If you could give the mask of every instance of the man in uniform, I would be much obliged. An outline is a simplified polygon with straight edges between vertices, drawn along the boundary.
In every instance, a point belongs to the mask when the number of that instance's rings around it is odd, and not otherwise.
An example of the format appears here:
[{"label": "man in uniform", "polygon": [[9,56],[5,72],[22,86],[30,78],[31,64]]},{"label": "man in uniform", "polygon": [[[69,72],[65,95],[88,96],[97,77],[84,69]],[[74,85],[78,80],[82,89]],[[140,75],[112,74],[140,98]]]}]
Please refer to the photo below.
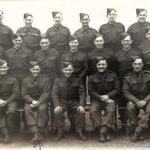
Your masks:
[{"label": "man in uniform", "polygon": [[105,42],[104,47],[108,48],[109,49],[114,52],[114,53],[118,51],[122,48],[120,40],[121,36],[120,35],[125,32],[125,28],[123,24],[119,22],[116,22],[117,13],[115,9],[113,8],[109,8],[108,7],[107,12],[108,23],[104,24],[100,27],[99,32],[102,36],[103,35]]},{"label": "man in uniform", "polygon": [[80,13],[80,21],[82,25],[82,27],[75,32],[74,35],[78,38],[79,44],[78,49],[79,47],[79,51],[84,53],[87,54],[93,50],[94,46],[94,40],[98,32],[94,29],[90,27],[89,26],[90,18],[88,14]]},{"label": "man in uniform", "polygon": [[146,21],[147,15],[147,10],[145,9],[136,9],[136,11],[137,19],[138,19],[136,23],[135,23],[130,26],[129,27],[127,31],[131,37],[133,41],[132,46],[133,44],[133,49],[134,47],[136,51],[137,50],[139,45],[145,40],[145,28],[150,25],[150,23]]},{"label": "man in uniform", "polygon": [[32,140],[33,144],[37,144],[41,142],[42,138],[41,134],[43,134],[45,130],[45,127],[47,127],[48,117],[48,102],[50,94],[50,84],[49,79],[47,76],[40,74],[40,66],[36,63],[38,62],[30,62],[30,69],[31,75],[25,78],[23,82],[22,89],[22,96],[25,102],[25,116],[27,123],[27,125],[29,129],[32,133],[34,135]]},{"label": "man in uniform", "polygon": [[54,22],[54,26],[48,29],[46,33],[46,34],[48,38],[51,43],[51,47],[57,50],[59,54],[60,55],[61,55],[68,51],[69,46],[68,44],[70,36],[70,32],[68,28],[62,25],[62,23],[61,23],[63,19],[62,17],[62,13],[60,12],[55,11],[53,12],[52,13],[52,14]]},{"label": "man in uniform", "polygon": [[132,137],[132,141],[135,142],[143,139],[142,134],[143,129],[147,127],[148,119],[149,121],[150,109],[150,73],[143,70],[142,71],[143,66],[143,62],[141,58],[139,57],[133,57],[133,64],[132,62],[133,71],[130,73],[124,78],[123,91],[124,98],[128,101],[127,106],[128,115],[130,126],[134,128],[134,133]]},{"label": "man in uniform", "polygon": [[28,13],[25,13],[24,16],[24,20],[25,26],[18,29],[16,33],[20,35],[22,37],[23,43],[24,46],[32,51],[33,53],[40,49],[40,45],[39,45],[41,37],[41,33],[40,30],[32,26],[33,21],[33,17],[32,14]]},{"label": "man in uniform", "polygon": [[11,141],[10,136],[10,134],[14,131],[15,127],[16,116],[17,104],[16,100],[19,93],[19,85],[16,79],[8,74],[9,67],[8,66],[7,62],[4,60],[0,59],[0,129],[2,133],[2,142],[7,143],[8,143]]},{"label": "man in uniform", "polygon": [[0,12],[0,58],[4,57],[3,56],[4,51],[5,51],[13,46],[12,39],[13,32],[12,29],[2,23],[2,22],[4,15],[3,11],[1,9]]},{"label": "man in uniform", "polygon": [[[99,130],[99,135],[100,133],[99,140],[101,142],[105,142],[106,140],[108,141],[110,140],[109,129],[113,127],[114,116],[115,108],[115,99],[119,91],[119,82],[116,74],[113,72],[107,69],[108,64],[105,58],[102,57],[98,59],[96,63],[97,71],[94,75],[89,76],[88,84],[88,88],[89,94],[91,98],[90,112],[90,116],[94,127]],[[101,110],[105,110],[105,115],[103,119],[101,117]]]},{"label": "man in uniform", "polygon": [[73,65],[68,62],[64,62],[66,63],[62,64],[62,75],[60,78],[56,78],[53,88],[52,92],[52,96],[54,101],[55,108],[54,110],[56,122],[56,126],[58,130],[58,135],[56,139],[57,141],[62,139],[63,137],[64,117],[64,112],[67,111],[68,115],[73,114],[73,123],[74,121],[76,131],[79,136],[80,139],[84,141],[86,140],[86,138],[83,134],[84,123],[85,119],[85,112],[84,108],[85,100],[85,93],[84,86],[81,79],[77,77],[72,76],[72,74],[74,70]]}]

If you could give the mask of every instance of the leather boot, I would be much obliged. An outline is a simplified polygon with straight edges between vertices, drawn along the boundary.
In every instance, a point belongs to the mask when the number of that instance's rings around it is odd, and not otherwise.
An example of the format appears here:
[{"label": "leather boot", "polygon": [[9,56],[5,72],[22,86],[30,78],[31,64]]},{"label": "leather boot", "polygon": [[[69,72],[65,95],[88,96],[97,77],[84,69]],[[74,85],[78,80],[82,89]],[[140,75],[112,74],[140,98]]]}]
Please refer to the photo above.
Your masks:
[{"label": "leather boot", "polygon": [[7,128],[3,128],[2,131],[3,137],[2,142],[6,144],[10,143],[11,141],[10,136],[9,136]]},{"label": "leather boot", "polygon": [[58,128],[58,134],[56,138],[55,139],[56,142],[61,140],[62,138],[63,140],[63,133],[64,133],[62,128]]},{"label": "leather boot", "polygon": [[140,140],[140,137],[143,129],[141,127],[137,127],[135,130],[135,131],[131,139],[133,143],[134,142],[138,142],[136,141]]},{"label": "leather boot", "polygon": [[77,129],[76,130],[76,131],[80,139],[80,140],[85,141],[88,139],[84,136],[83,131],[83,129],[79,128]]},{"label": "leather boot", "polygon": [[[104,142],[108,139],[106,139],[108,128],[109,127],[103,126],[100,130],[100,135],[99,140],[100,142]],[[109,139],[109,135],[107,138]]]},{"label": "leather boot", "polygon": [[32,143],[35,145],[39,144],[41,142],[40,139],[39,134],[40,133],[36,132],[35,131],[34,136],[32,140]]}]

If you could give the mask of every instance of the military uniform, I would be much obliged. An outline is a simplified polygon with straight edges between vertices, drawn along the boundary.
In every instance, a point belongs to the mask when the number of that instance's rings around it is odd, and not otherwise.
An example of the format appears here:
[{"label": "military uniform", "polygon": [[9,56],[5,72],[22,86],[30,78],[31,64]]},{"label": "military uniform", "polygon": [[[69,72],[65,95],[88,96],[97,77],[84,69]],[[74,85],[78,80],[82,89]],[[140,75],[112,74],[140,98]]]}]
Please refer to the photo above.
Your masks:
[{"label": "military uniform", "polygon": [[17,98],[19,94],[19,85],[16,79],[13,77],[7,74],[2,76],[0,76],[0,99],[7,101],[7,105],[3,107],[0,106],[0,129],[2,129],[2,133],[3,131],[5,135],[8,134],[8,129],[11,132],[13,132],[16,127],[16,119],[17,103]]},{"label": "military uniform", "polygon": [[55,25],[47,30],[46,34],[51,44],[51,48],[53,48],[57,50],[60,55],[64,54],[67,50],[68,52],[69,47],[68,42],[69,44],[70,33],[69,29],[66,27],[60,24],[59,25]]},{"label": "military uniform", "polygon": [[19,28],[16,33],[20,35],[21,36],[23,40],[23,44],[26,48],[30,49],[33,53],[40,49],[40,45],[39,45],[41,38],[41,34],[40,30],[34,27],[26,28],[28,27],[21,27],[23,28]]},{"label": "military uniform", "polygon": [[146,27],[150,25],[150,23],[148,22],[141,22],[143,23],[138,22],[133,24],[128,28],[127,33],[131,36],[132,42],[133,40],[132,46],[133,44],[133,49],[134,47],[136,51],[137,50],[139,45],[145,40],[146,40],[145,35],[145,31]]},{"label": "military uniform", "polygon": [[138,108],[135,104],[141,100],[143,100],[147,102],[146,106],[143,108],[140,109],[146,109],[146,113],[150,114],[150,102],[149,104],[150,98],[150,73],[145,71],[142,71],[139,73],[132,72],[127,75],[124,80],[123,89],[123,94],[126,99],[128,103],[127,104],[128,115],[130,123],[131,126],[135,127],[139,127],[143,128],[147,127],[147,123],[148,119],[145,113],[145,116],[139,115],[138,117],[138,115],[140,108]]},{"label": "military uniform", "polygon": [[[48,120],[48,104],[50,93],[50,84],[49,80],[45,75],[39,74],[39,76],[35,78],[32,76],[30,76],[26,77],[23,81],[22,88],[22,96],[25,102],[25,116],[27,123],[27,124],[29,128],[32,133],[39,132],[44,130],[47,124]],[[39,101],[40,103],[40,105],[38,107],[32,108],[30,104],[31,104],[33,100]]]},{"label": "military uniform", "polygon": [[100,49],[96,48],[94,48],[90,54],[89,52],[88,59],[88,67],[89,71],[88,71],[89,73],[87,74],[95,74],[97,70],[96,65],[95,65],[97,61],[98,56],[99,57],[103,57],[107,59],[109,67],[111,70],[116,70],[116,60],[115,56],[113,52],[105,48]]},{"label": "military uniform", "polygon": [[81,112],[77,111],[77,108],[80,106],[84,106],[85,102],[85,92],[84,87],[80,78],[76,77],[71,77],[68,79],[64,77],[60,77],[62,78],[57,78],[55,81],[52,92],[52,99],[53,97],[55,107],[59,106],[62,107],[62,112],[56,113],[55,115],[56,123],[56,127],[59,128],[63,128],[64,124],[64,116],[63,114],[66,110],[68,113],[69,114],[74,114],[74,118],[73,120],[75,124],[76,129],[81,128],[83,129],[84,127],[85,116],[84,112]]},{"label": "military uniform", "polygon": [[150,72],[150,48],[149,50],[150,46],[150,40],[144,40],[139,46],[138,48],[141,54],[144,64],[144,68],[145,70],[149,70]]},{"label": "military uniform", "polygon": [[111,50],[115,53],[116,52],[122,48],[121,43],[121,34],[125,32],[125,28],[123,24],[119,22],[113,22],[115,23],[110,24],[112,23],[107,23],[102,25],[99,30],[99,32],[102,36],[103,35],[105,43],[104,46],[105,47]]},{"label": "military uniform", "polygon": [[[119,89],[119,82],[117,77],[116,74],[111,71],[108,70],[103,73],[96,72],[95,74],[90,76],[88,82],[88,88],[89,94],[91,98],[90,114],[93,124],[95,128],[99,128],[103,126],[107,126],[107,127],[111,128],[113,124],[113,120],[115,108],[115,100],[117,93],[118,95]],[[100,100],[100,96],[103,95],[108,95],[109,97],[109,99],[113,99],[114,101],[114,102],[110,103],[106,103]],[[106,114],[102,123],[101,119],[101,110],[106,110]]]},{"label": "military uniform", "polygon": [[79,46],[78,47],[79,51],[84,53],[87,54],[91,52],[95,46],[94,45],[94,41],[96,37],[96,36],[98,33],[95,29],[88,27],[84,28],[86,27],[81,27],[83,28],[78,29],[74,34],[77,38],[79,42]]}]

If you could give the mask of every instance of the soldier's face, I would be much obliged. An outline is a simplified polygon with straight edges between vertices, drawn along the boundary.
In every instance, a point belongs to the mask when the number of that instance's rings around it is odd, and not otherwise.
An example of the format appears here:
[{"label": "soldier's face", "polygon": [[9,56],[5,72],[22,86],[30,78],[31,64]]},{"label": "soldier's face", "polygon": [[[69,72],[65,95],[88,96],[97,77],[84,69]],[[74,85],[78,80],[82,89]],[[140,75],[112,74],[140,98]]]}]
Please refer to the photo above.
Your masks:
[{"label": "soldier's face", "polygon": [[41,48],[42,50],[46,50],[49,49],[50,43],[48,39],[42,39],[40,43]]},{"label": "soldier's face", "polygon": [[150,32],[149,30],[146,34],[146,37],[149,41],[150,39]]},{"label": "soldier's face", "polygon": [[68,65],[68,66],[62,69],[62,71],[65,77],[69,78],[72,74],[74,70],[72,66],[73,65]]},{"label": "soldier's face", "polygon": [[37,77],[39,75],[40,71],[40,66],[38,65],[35,66],[30,69],[31,74],[32,72],[33,77]]},{"label": "soldier's face", "polygon": [[53,19],[55,24],[61,24],[62,18],[62,14],[61,13],[57,13]]},{"label": "soldier's face", "polygon": [[28,17],[24,19],[25,26],[32,26],[33,18],[32,16],[28,16]]},{"label": "soldier's face", "polygon": [[74,50],[76,51],[78,47],[79,43],[78,40],[72,40],[74,41],[70,41],[69,44],[71,51],[75,51]]},{"label": "soldier's face", "polygon": [[142,59],[138,58],[140,59],[137,59],[133,62],[132,67],[133,65],[133,70],[136,72],[140,72],[142,70],[143,66],[143,64]]},{"label": "soldier's face", "polygon": [[7,74],[7,73],[9,69],[8,65],[6,64],[8,63],[4,63],[4,64],[0,66],[0,74],[3,75]]},{"label": "soldier's face", "polygon": [[147,11],[141,11],[138,15],[137,17],[139,22],[145,22],[147,17]]},{"label": "soldier's face", "polygon": [[90,19],[88,15],[85,15],[80,21],[82,24],[82,26],[89,26]]},{"label": "soldier's face", "polygon": [[128,37],[124,37],[126,38],[121,41],[121,42],[124,48],[126,48],[130,47],[130,46],[132,43],[131,37],[130,36],[126,36]]},{"label": "soldier's face", "polygon": [[100,60],[96,65],[98,72],[102,73],[103,72],[107,69],[107,64],[106,60]]},{"label": "soldier's face", "polygon": [[112,21],[111,22],[116,20],[117,14],[115,13],[117,12],[113,10],[106,16],[108,17],[108,21]]},{"label": "soldier's face", "polygon": [[3,18],[3,13],[4,12],[0,11],[0,20],[4,19]]},{"label": "soldier's face", "polygon": [[94,42],[95,46],[98,48],[102,48],[104,44],[104,40],[103,37],[99,36],[101,37],[97,37]]},{"label": "soldier's face", "polygon": [[22,39],[23,38],[19,37],[13,40],[13,42],[15,47],[20,47],[22,44]]}]

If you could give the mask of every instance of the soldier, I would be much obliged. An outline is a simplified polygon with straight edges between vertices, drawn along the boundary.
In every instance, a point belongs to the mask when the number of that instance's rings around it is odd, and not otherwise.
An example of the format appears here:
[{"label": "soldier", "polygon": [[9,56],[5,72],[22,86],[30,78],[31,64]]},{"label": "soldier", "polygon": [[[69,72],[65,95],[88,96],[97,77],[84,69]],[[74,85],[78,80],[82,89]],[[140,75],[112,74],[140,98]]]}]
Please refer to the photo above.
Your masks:
[{"label": "soldier", "polygon": [[37,144],[40,143],[43,138],[42,139],[42,134],[43,134],[47,125],[48,119],[48,102],[50,94],[50,85],[49,78],[44,75],[40,74],[40,67],[37,63],[32,61],[31,63],[30,61],[30,69],[31,75],[27,77],[23,80],[22,91],[22,96],[25,102],[25,116],[27,123],[27,125],[29,129],[32,133],[34,135],[32,140],[33,144]]},{"label": "soldier", "polygon": [[53,12],[52,13],[52,14],[54,22],[54,26],[48,29],[46,34],[48,38],[51,43],[51,47],[57,50],[59,54],[60,55],[61,55],[68,51],[69,46],[68,44],[70,36],[70,32],[68,28],[62,25],[62,23],[61,23],[63,19],[62,17],[62,13],[60,12],[55,11]]},{"label": "soldier", "polygon": [[116,52],[122,48],[120,41],[121,36],[120,35],[125,32],[125,28],[123,24],[119,22],[116,22],[117,13],[115,9],[113,8],[107,8],[107,13],[108,23],[101,25],[100,30],[99,28],[99,33],[103,35],[105,42],[104,47],[108,48],[109,49],[115,53]]},{"label": "soldier", "polygon": [[[111,139],[109,133],[109,129],[113,127],[114,116],[115,108],[115,99],[119,90],[119,82],[117,77],[115,73],[107,69],[108,64],[105,58],[102,57],[98,59],[96,63],[97,71],[94,75],[89,76],[88,84],[88,88],[89,94],[91,98],[90,112],[90,116],[93,123],[93,126],[99,130],[99,135],[100,133],[99,140],[101,142],[105,142],[106,140],[108,141]],[[105,110],[105,115],[103,119],[101,117],[101,110]]]},{"label": "soldier", "polygon": [[145,40],[142,42],[141,43],[139,46],[139,48],[138,48],[142,56],[143,61],[144,65],[144,69],[147,70],[149,70],[150,72],[150,48],[149,50],[150,46],[150,26],[148,26],[147,28],[146,26],[145,33],[146,40]]},{"label": "soldier", "polygon": [[141,43],[142,42],[145,40],[145,28],[150,25],[150,23],[146,21],[147,15],[147,10],[145,9],[136,9],[137,20],[138,21],[130,26],[129,27],[127,31],[127,33],[129,33],[133,41],[132,45],[134,46],[132,47],[136,49],[134,50],[138,49],[138,47]]},{"label": "soldier", "polygon": [[[117,73],[119,78],[121,90],[122,88],[123,80],[125,75],[126,75],[130,72],[132,71],[132,56],[140,56],[140,55],[139,51],[135,50],[131,47],[132,41],[132,40],[129,34],[125,33],[122,33],[121,38],[121,43],[123,47],[121,50],[116,53],[117,64],[116,69],[117,67]],[[119,109],[120,118],[122,123],[122,129],[124,129],[126,122],[126,117],[125,110],[123,109]],[[117,104],[121,107],[126,107],[126,101],[124,99],[122,95],[122,93],[120,90],[120,97],[117,102]]]},{"label": "soldier", "polygon": [[90,27],[89,26],[90,18],[88,14],[80,13],[80,21],[82,25],[82,27],[75,32],[74,35],[78,38],[79,44],[79,51],[84,53],[87,54],[93,50],[94,46],[94,40],[98,32],[94,29]]},{"label": "soldier", "polygon": [[52,92],[52,96],[54,101],[55,108],[54,110],[56,122],[56,126],[58,130],[58,135],[56,139],[56,141],[61,140],[63,137],[64,118],[64,112],[67,111],[68,115],[73,114],[76,131],[79,136],[80,139],[84,141],[86,140],[86,138],[83,134],[84,123],[85,119],[85,112],[84,108],[85,100],[85,93],[84,86],[81,79],[77,77],[72,76],[72,74],[74,70],[73,65],[68,62],[64,62],[66,63],[62,64],[62,73],[63,73],[61,77],[56,79],[54,84]]},{"label": "soldier", "polygon": [[69,40],[70,51],[67,53],[63,55],[62,54],[61,60],[62,64],[64,62],[69,62],[73,64],[74,68],[74,70],[73,75],[82,79],[83,83],[85,84],[87,72],[88,72],[88,67],[86,54],[82,53],[78,50],[78,47],[79,43],[77,37],[73,36],[71,36]]},{"label": "soldier", "polygon": [[143,62],[141,58],[139,57],[133,57],[133,64],[132,62],[133,71],[127,75],[126,76],[124,79],[123,89],[123,93],[124,97],[127,101],[127,107],[128,115],[130,126],[134,128],[134,133],[131,139],[134,142],[138,141],[136,140],[141,140],[143,139],[142,135],[143,129],[147,127],[148,119],[149,121],[150,107],[150,73],[143,70],[142,71],[143,66]]},{"label": "soldier", "polygon": [[106,58],[110,69],[112,70],[116,70],[116,61],[114,53],[108,49],[103,46],[105,42],[104,43],[104,39],[102,35],[97,35],[97,36],[94,41],[95,47],[92,51],[93,52],[89,53],[88,58],[88,74],[95,74],[95,73],[97,70],[96,65],[95,65],[97,61],[97,58],[100,57],[104,57]]},{"label": "soldier", "polygon": [[18,94],[19,94],[19,85],[16,79],[8,74],[9,67],[8,66],[7,62],[4,60],[0,59],[0,129],[2,133],[2,142],[7,143],[11,142],[10,135],[13,131],[15,128],[16,114],[17,106],[17,102],[16,102]]},{"label": "soldier", "polygon": [[4,15],[3,11],[1,9],[0,12],[0,56],[2,59],[3,55],[4,51],[5,51],[13,46],[12,39],[13,32],[12,29],[2,23],[2,22]]},{"label": "soldier", "polygon": [[25,13],[24,16],[24,20],[25,26],[18,29],[16,33],[20,35],[22,37],[23,43],[24,46],[32,51],[33,53],[40,49],[40,45],[39,45],[41,37],[41,33],[40,30],[32,26],[33,21],[33,17],[32,14],[28,13]]}]

